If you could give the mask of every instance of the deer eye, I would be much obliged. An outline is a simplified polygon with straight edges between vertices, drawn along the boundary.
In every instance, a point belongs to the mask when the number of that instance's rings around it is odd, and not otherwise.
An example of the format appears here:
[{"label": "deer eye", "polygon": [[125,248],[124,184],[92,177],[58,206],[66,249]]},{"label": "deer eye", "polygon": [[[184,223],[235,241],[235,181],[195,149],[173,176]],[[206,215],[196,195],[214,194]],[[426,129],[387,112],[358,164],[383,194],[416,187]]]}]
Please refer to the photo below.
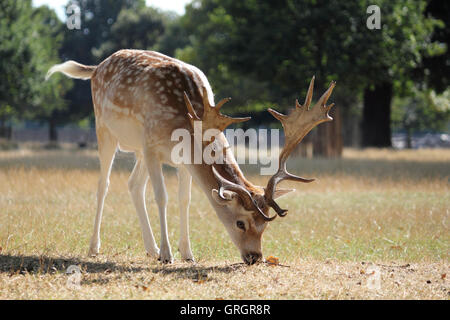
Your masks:
[{"label": "deer eye", "polygon": [[243,230],[244,232],[245,230],[245,224],[244,222],[239,220],[239,221],[236,222],[236,224],[238,228]]}]

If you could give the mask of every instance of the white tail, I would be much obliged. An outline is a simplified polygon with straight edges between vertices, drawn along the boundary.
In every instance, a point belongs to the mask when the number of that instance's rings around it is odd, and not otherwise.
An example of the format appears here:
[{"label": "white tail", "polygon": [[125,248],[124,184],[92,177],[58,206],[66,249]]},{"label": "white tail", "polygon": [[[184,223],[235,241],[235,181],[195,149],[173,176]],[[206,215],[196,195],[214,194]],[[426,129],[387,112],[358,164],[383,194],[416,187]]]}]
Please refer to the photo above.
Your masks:
[{"label": "white tail", "polygon": [[91,78],[93,74],[97,67],[98,66],[89,66],[83,65],[74,61],[70,60],[61,64],[55,65],[49,69],[45,78],[47,81],[53,73],[57,72],[61,72],[66,75],[72,78],[86,80]]}]

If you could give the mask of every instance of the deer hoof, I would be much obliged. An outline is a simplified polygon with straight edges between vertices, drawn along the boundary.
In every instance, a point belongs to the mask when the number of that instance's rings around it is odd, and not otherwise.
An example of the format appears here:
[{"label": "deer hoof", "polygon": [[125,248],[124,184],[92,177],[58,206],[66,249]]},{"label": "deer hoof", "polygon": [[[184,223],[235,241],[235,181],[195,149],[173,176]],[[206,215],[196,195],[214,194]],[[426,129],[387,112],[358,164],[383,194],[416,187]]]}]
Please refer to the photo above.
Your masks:
[{"label": "deer hoof", "polygon": [[166,250],[165,250],[162,248],[161,247],[160,254],[158,260],[159,261],[165,264],[169,264],[173,263],[173,257],[169,248]]}]

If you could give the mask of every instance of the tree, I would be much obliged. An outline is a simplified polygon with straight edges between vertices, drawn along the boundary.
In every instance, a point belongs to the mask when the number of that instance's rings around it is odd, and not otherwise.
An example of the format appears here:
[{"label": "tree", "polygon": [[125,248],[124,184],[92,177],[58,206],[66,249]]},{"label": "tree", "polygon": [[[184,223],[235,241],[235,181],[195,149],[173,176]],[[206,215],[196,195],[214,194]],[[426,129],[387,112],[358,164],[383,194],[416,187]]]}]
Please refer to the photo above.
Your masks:
[{"label": "tree", "polygon": [[[348,41],[352,16],[360,8],[352,2],[336,1],[247,1],[243,2],[231,1],[204,0],[195,2],[187,8],[185,24],[190,36],[192,51],[197,54],[196,63],[212,75],[213,81],[221,82],[220,77],[223,73],[231,75],[223,83],[231,79],[241,81],[246,80],[255,90],[242,91],[251,99],[274,102],[284,109],[292,107],[296,98],[304,97],[311,77],[316,76],[316,94],[324,91],[330,80],[338,80],[339,88],[349,82],[347,77],[343,76],[348,69],[349,54]],[[338,156],[343,148],[340,142],[340,108],[334,115],[336,119],[333,123],[328,123],[315,130],[315,153],[327,156]],[[335,95],[333,99],[339,100],[339,95]],[[243,93],[235,91],[238,96]]]},{"label": "tree", "polygon": [[448,89],[441,94],[438,94],[433,90],[420,91],[416,90],[412,96],[400,98],[397,98],[393,104],[393,109],[392,122],[395,129],[406,132],[407,140],[407,148],[412,148],[412,137],[413,133],[427,130],[431,130],[437,132],[445,130],[450,120],[450,89]]},{"label": "tree", "polygon": [[121,11],[118,16],[117,21],[111,26],[111,35],[109,40],[102,43],[98,49],[94,49],[94,56],[100,59],[108,56],[118,50],[125,48],[144,49],[142,50],[155,49],[165,33],[167,21],[172,18],[151,7],[146,7],[137,11],[133,9],[126,9]]},{"label": "tree", "polygon": [[35,66],[29,63],[33,54],[32,41],[32,22],[30,18],[32,10],[30,1],[17,2],[13,0],[0,2],[0,74],[2,74],[0,82],[0,136],[10,138],[10,128],[5,121],[19,114],[27,103],[32,99],[35,84],[32,80],[32,76]]},{"label": "tree", "polygon": [[[59,63],[58,52],[62,42],[64,25],[57,17],[54,11],[45,6],[41,6],[33,10],[32,18],[35,23],[35,36],[40,40],[36,43],[43,48],[35,58],[37,67],[38,77],[41,80],[38,93],[29,109],[34,111],[27,117],[37,120],[47,122],[49,130],[49,139],[52,143],[57,141],[56,121],[53,115],[66,109],[67,103],[63,98],[65,93],[70,89],[72,82],[66,77],[59,75],[46,81],[42,81],[48,69],[54,64]],[[29,111],[25,114],[31,113]]]},{"label": "tree", "polygon": [[[371,30],[367,28],[367,9],[372,3],[366,0],[352,1],[325,0],[273,1],[198,0],[188,7],[182,20],[191,43],[185,50],[195,53],[193,60],[213,76],[222,74],[216,70],[225,70],[229,74],[251,79],[261,84],[266,84],[265,98],[290,107],[295,98],[304,95],[311,75],[316,75],[316,91],[322,91],[332,78],[339,83],[333,98],[339,105],[338,110],[347,113],[347,107],[341,103],[357,99],[362,94],[364,98],[363,119],[363,146],[390,146],[390,108],[393,95],[407,92],[412,86],[411,73],[421,62],[424,56],[438,53],[438,47],[431,39],[431,35],[438,22],[434,18],[424,16],[425,1],[376,0],[381,10],[381,29]],[[318,154],[333,155],[326,141],[334,141],[329,138],[340,135],[339,120],[342,116],[338,113],[334,122],[317,128],[315,146]],[[339,92],[350,94],[353,98],[344,97]],[[304,88],[302,93],[298,92],[299,88]]]},{"label": "tree", "polygon": [[5,121],[15,118],[33,118],[49,113],[54,109],[64,105],[59,97],[64,93],[67,83],[63,81],[58,83],[54,81],[44,83],[45,74],[49,66],[58,62],[57,52],[61,37],[59,30],[58,21],[54,13],[46,7],[33,9],[30,1],[5,1],[0,2],[0,71],[2,75],[0,82],[0,135],[10,138],[10,131]]},{"label": "tree", "polygon": [[[394,95],[410,94],[410,90],[414,86],[412,75],[415,69],[421,64],[423,57],[440,53],[437,44],[432,41],[431,36],[434,29],[440,22],[430,17],[425,17],[424,12],[426,5],[426,1],[378,1],[381,12],[382,28],[373,30],[361,28],[354,38],[354,55],[358,58],[353,65],[352,73],[365,84],[364,93],[364,101],[362,125],[362,146],[387,147],[391,146],[391,129],[390,125],[391,113],[391,103]],[[415,78],[416,82],[422,80]]]},{"label": "tree", "polygon": [[413,72],[414,79],[425,84],[426,86],[435,90],[439,93],[441,93],[449,87],[450,69],[450,52],[449,48],[450,32],[448,18],[450,15],[450,2],[437,0],[428,0],[424,14],[427,16],[431,16],[439,20],[437,27],[433,31],[431,39],[434,43],[438,43],[439,47],[434,51],[440,51],[439,54],[425,56],[418,67]]}]

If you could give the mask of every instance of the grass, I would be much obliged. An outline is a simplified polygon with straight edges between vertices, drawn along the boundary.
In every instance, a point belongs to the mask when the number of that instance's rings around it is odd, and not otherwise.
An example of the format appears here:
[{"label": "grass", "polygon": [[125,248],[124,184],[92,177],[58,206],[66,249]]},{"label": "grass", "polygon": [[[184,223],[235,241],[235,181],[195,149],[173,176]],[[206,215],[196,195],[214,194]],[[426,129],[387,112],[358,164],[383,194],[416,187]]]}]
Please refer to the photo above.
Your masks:
[{"label": "grass", "polygon": [[[285,184],[297,188],[295,193],[280,199],[280,205],[290,209],[289,216],[272,221],[263,238],[264,255],[278,257],[281,265],[273,266],[262,264],[248,267],[241,264],[239,254],[199,188],[194,187],[190,212],[191,241],[197,264],[181,263],[177,248],[179,222],[177,201],[169,201],[168,214],[169,234],[175,259],[174,265],[166,266],[146,257],[137,216],[127,190],[127,181],[134,158],[120,153],[114,167],[103,219],[101,256],[88,259],[87,252],[95,214],[98,165],[95,151],[63,150],[20,150],[0,151],[0,299],[286,299],[450,299],[449,271],[450,150],[360,150],[346,149],[342,159],[292,159],[288,166],[290,170],[306,177],[317,177],[317,182],[305,185]],[[150,187],[147,195],[149,216],[156,239],[160,236],[158,218]],[[67,286],[69,276],[65,272],[70,264],[81,267],[80,287]],[[165,172],[169,198],[176,199],[177,186],[175,172],[169,169]],[[257,167],[243,166],[250,180],[264,186],[268,177],[257,177]],[[373,278],[373,266],[381,278],[381,286],[375,290],[368,285]]]}]

